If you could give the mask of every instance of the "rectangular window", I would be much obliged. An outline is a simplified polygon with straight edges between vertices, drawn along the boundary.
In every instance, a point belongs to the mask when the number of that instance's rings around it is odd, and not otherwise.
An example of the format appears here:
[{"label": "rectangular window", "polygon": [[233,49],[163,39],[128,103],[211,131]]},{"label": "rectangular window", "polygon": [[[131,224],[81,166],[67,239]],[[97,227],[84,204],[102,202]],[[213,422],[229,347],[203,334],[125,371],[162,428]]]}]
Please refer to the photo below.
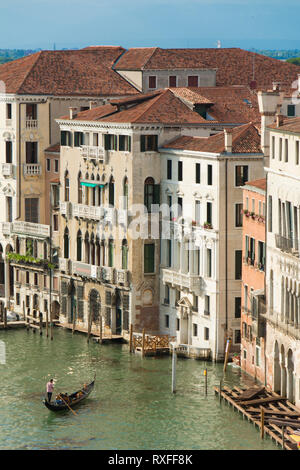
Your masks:
[{"label": "rectangular window", "polygon": [[250,262],[252,266],[254,266],[255,260],[255,239],[252,237],[250,237],[249,240],[249,250],[248,257],[250,258]]},{"label": "rectangular window", "polygon": [[235,297],[235,318],[241,318],[241,297]]},{"label": "rectangular window", "polygon": [[157,151],[158,147],[158,136],[156,135],[141,135],[141,152],[150,151]]},{"label": "rectangular window", "polygon": [[240,330],[235,330],[234,333],[234,344],[240,344],[241,342],[241,334]]},{"label": "rectangular window", "polygon": [[167,163],[167,179],[170,180],[172,179],[172,160],[169,160],[168,158]]},{"label": "rectangular window", "polygon": [[26,307],[30,307],[30,296],[28,295],[26,295]]},{"label": "rectangular window", "polygon": [[295,105],[293,104],[288,104],[287,109],[287,116],[290,117],[294,117],[295,115]]},{"label": "rectangular window", "polygon": [[169,328],[169,315],[166,314],[165,317],[165,327],[168,328]]},{"label": "rectangular window", "polygon": [[34,273],[34,285],[37,286],[38,284],[38,274],[36,273]]},{"label": "rectangular window", "polygon": [[204,328],[204,340],[207,340],[205,341],[209,340],[209,328],[205,327]]},{"label": "rectangular window", "polygon": [[193,295],[193,303],[192,307],[193,311],[198,312],[198,296],[194,294]]},{"label": "rectangular window", "polygon": [[272,136],[272,150],[271,148],[272,155],[272,159],[276,158],[275,157],[275,136]]},{"label": "rectangular window", "polygon": [[194,323],[193,326],[193,336],[197,337],[198,335],[198,325]]},{"label": "rectangular window", "polygon": [[84,133],[82,132],[74,132],[74,147],[79,147],[83,145],[84,145]]},{"label": "rectangular window", "polygon": [[244,285],[244,309],[247,314],[248,308],[248,286],[246,285]]},{"label": "rectangular window", "polygon": [[208,224],[212,224],[212,204],[211,202],[207,202],[207,208],[206,221]]},{"label": "rectangular window", "polygon": [[53,216],[53,229],[54,231],[58,231],[58,216],[59,215],[55,214]]},{"label": "rectangular window", "polygon": [[260,241],[258,241],[258,268],[263,271],[265,270],[265,243]]},{"label": "rectangular window", "polygon": [[288,162],[288,139],[285,139],[285,162]]},{"label": "rectangular window", "polygon": [[299,165],[299,143],[298,139],[295,143],[295,161],[296,165]]},{"label": "rectangular window", "polygon": [[37,104],[26,104],[26,119],[29,120],[36,120],[37,118]]},{"label": "rectangular window", "polygon": [[245,185],[245,184],[248,180],[248,167],[247,165],[243,166],[239,165],[235,167],[235,186],[237,186],[237,187]]},{"label": "rectangular window", "polygon": [[209,247],[207,250],[207,277],[209,277],[209,279],[212,275],[212,251]]},{"label": "rectangular window", "polygon": [[28,274],[30,274],[27,270],[26,272],[26,284],[29,284],[30,282],[30,275]]},{"label": "rectangular window", "polygon": [[33,164],[38,163],[38,142],[26,142],[26,164]]},{"label": "rectangular window", "polygon": [[208,165],[207,168],[207,185],[212,185],[213,183],[212,184],[213,178],[213,169],[212,165]]},{"label": "rectangular window", "polygon": [[19,305],[20,305],[20,294],[18,293],[16,293],[16,304]]},{"label": "rectangular window", "polygon": [[195,203],[195,221],[197,225],[200,225],[201,221],[201,204],[199,200],[196,200]]},{"label": "rectangular window", "polygon": [[195,168],[195,180],[196,184],[200,184],[201,176],[201,170],[200,163],[196,163]]},{"label": "rectangular window", "polygon": [[279,138],[279,161],[283,160],[282,159],[282,138]]},{"label": "rectangular window", "polygon": [[209,295],[205,295],[205,305],[204,314],[206,315],[210,315],[210,297]]},{"label": "rectangular window", "polygon": [[12,163],[12,141],[6,141],[6,163]]},{"label": "rectangular window", "polygon": [[242,227],[242,207],[243,207],[242,203],[238,203],[236,204],[235,205],[235,227]]},{"label": "rectangular window", "polygon": [[188,87],[198,87],[198,76],[188,76]]},{"label": "rectangular window", "polygon": [[184,162],[180,161],[178,163],[178,181],[182,181],[183,179],[183,163]]},{"label": "rectangular window", "polygon": [[46,160],[46,171],[49,172],[51,171],[51,161],[48,157]]},{"label": "rectangular window", "polygon": [[240,280],[242,275],[242,251],[240,250],[236,250],[235,253],[235,278],[236,280]]},{"label": "rectangular window", "polygon": [[156,87],[156,76],[149,76],[149,88],[151,89],[155,89]]},{"label": "rectangular window", "polygon": [[178,317],[176,320],[176,331],[180,331],[180,320]]},{"label": "rectangular window", "polygon": [[104,144],[105,150],[117,150],[117,144],[118,142],[117,135],[111,134],[105,134],[104,137]]},{"label": "rectangular window", "polygon": [[169,87],[177,87],[177,77],[175,76],[169,76]]},{"label": "rectangular window", "polygon": [[6,198],[6,221],[8,222],[12,222],[13,217],[12,212],[12,197],[8,196]]},{"label": "rectangular window", "polygon": [[54,172],[57,173],[59,172],[59,161],[60,160],[56,159],[54,161]]},{"label": "rectangular window", "polygon": [[256,354],[255,353],[256,358],[255,362],[257,367],[260,367],[261,363],[260,362],[260,347],[256,346],[255,350]]},{"label": "rectangular window", "polygon": [[61,146],[72,146],[72,136],[71,132],[67,131],[61,131]]},{"label": "rectangular window", "polygon": [[37,198],[25,198],[25,221],[29,222],[38,223],[39,223],[39,216],[38,212],[39,204],[39,199]]},{"label": "rectangular window", "polygon": [[120,135],[119,138],[119,151],[124,151],[131,152],[131,136],[127,135]]},{"label": "rectangular window", "polygon": [[170,301],[170,289],[168,285],[165,285],[165,292],[164,303],[165,305],[169,305]]},{"label": "rectangular window", "polygon": [[155,252],[155,244],[145,244],[144,247],[144,273],[154,273],[155,271],[155,256],[154,258]]},{"label": "rectangular window", "polygon": [[12,105],[11,103],[7,103],[6,106],[6,119],[10,119],[8,120],[12,119]]},{"label": "rectangular window", "polygon": [[183,200],[180,196],[179,198],[178,196],[177,201],[178,208],[178,212],[177,216],[180,217],[182,216]]},{"label": "rectangular window", "polygon": [[272,232],[272,197],[273,196],[269,195],[268,200],[268,231],[271,232]]}]

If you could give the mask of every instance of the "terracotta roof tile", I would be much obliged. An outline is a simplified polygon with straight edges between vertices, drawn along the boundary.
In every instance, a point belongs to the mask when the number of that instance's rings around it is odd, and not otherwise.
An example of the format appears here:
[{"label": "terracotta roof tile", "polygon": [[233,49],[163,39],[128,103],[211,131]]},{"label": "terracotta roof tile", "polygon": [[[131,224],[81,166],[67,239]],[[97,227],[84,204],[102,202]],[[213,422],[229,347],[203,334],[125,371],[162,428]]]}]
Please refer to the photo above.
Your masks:
[{"label": "terracotta roof tile", "polygon": [[[74,119],[78,120],[111,122],[122,123],[145,123],[168,124],[174,124],[178,125],[186,123],[193,124],[199,124],[208,122],[197,113],[193,111],[171,92],[167,89],[143,95],[138,96],[135,104],[133,99],[129,101],[129,107],[125,107],[128,100],[119,100],[107,105],[102,106],[78,113]],[[62,119],[69,119],[67,116]]]},{"label": "terracotta roof tile", "polygon": [[151,70],[160,69],[169,70],[189,68],[210,69],[217,69],[217,86],[242,85],[249,85],[252,81],[256,82],[257,87],[270,87],[274,81],[291,86],[292,82],[296,80],[299,72],[298,66],[252,52],[237,48],[226,48],[180,49],[142,48],[132,48],[125,52],[120,58],[114,67],[118,70]]},{"label": "terracotta roof tile", "polygon": [[268,128],[284,132],[286,132],[285,131],[299,134],[300,132],[300,117],[295,117],[297,118],[284,118],[282,124],[278,127],[277,128],[277,124],[275,121],[274,124],[269,124]]},{"label": "terracotta roof tile", "polygon": [[44,152],[49,153],[60,153],[60,143],[55,143],[57,144],[54,144],[45,149]]},{"label": "terracotta roof tile", "polygon": [[[212,153],[225,153],[225,145],[224,132],[220,132],[210,137],[197,137],[183,136],[178,138],[163,147],[165,148],[183,150],[187,150]],[[239,154],[246,153],[261,153],[261,139],[259,129],[252,122],[244,125],[231,129],[232,137],[232,153]]]},{"label": "terracotta roof tile", "polygon": [[113,96],[138,94],[138,91],[116,72],[112,68],[115,61],[122,53],[124,49],[120,47],[97,47],[78,50],[50,51],[42,51],[20,59],[0,65],[0,80],[5,81],[7,93],[32,94],[65,95],[96,96]]},{"label": "terracotta roof tile", "polygon": [[262,190],[266,190],[266,178],[261,178],[263,179],[252,180],[254,181],[249,181],[247,182],[247,186],[252,186]]}]

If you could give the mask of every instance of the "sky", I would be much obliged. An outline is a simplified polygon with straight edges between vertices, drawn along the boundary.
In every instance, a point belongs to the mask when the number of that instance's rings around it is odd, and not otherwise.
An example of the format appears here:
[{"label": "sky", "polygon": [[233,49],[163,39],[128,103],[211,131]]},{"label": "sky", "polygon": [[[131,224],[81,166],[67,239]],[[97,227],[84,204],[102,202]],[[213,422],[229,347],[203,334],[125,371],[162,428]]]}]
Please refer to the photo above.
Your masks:
[{"label": "sky", "polygon": [[217,47],[217,42],[221,41],[221,47],[235,47],[265,49],[300,49],[299,19],[300,9],[300,0],[125,0],[25,0],[16,0],[12,2],[0,0],[0,48],[40,49],[53,49],[55,44],[56,49],[84,47],[90,45],[121,45],[126,48],[147,46],[174,47]]}]

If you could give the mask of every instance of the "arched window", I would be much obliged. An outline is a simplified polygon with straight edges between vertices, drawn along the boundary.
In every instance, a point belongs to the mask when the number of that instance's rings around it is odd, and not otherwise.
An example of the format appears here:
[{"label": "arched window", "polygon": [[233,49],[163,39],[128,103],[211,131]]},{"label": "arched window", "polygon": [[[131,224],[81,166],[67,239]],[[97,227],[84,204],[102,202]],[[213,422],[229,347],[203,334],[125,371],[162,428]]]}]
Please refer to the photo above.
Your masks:
[{"label": "arched window", "polygon": [[[85,205],[89,205],[89,187],[87,186],[85,186]],[[89,180],[89,175],[90,174],[86,173],[85,178],[87,180]]]},{"label": "arched window", "polygon": [[82,177],[81,172],[79,172],[77,181],[78,187],[78,203],[81,204],[82,202],[82,192],[81,177]]},{"label": "arched window", "polygon": [[100,249],[100,241],[98,235],[96,238],[96,261],[95,259],[96,263],[94,263],[98,266],[102,265],[101,264]]},{"label": "arched window", "polygon": [[151,212],[151,205],[154,204],[154,179],[151,177],[147,177],[144,184],[144,204],[147,209],[148,212]]},{"label": "arched window", "polygon": [[113,267],[114,259],[114,241],[111,237],[109,240],[108,249],[108,265],[109,267]]},{"label": "arched window", "polygon": [[127,270],[128,268],[128,244],[126,239],[125,238],[122,242],[122,269]]},{"label": "arched window", "polygon": [[90,264],[95,265],[95,247],[94,234],[92,234],[91,237],[90,245],[91,251],[91,257]]},{"label": "arched window", "polygon": [[86,232],[85,237],[85,243],[84,241],[85,247],[85,263],[90,264],[90,249],[89,236],[88,232]]},{"label": "arched window", "polygon": [[109,183],[109,205],[113,207],[114,207],[114,184],[115,182],[112,176],[111,177]]},{"label": "arched window", "polygon": [[105,241],[103,238],[101,241],[101,265],[104,266],[105,266],[106,261],[105,250]]},{"label": "arched window", "polygon": [[82,259],[82,235],[80,229],[77,234],[77,261],[81,261]]},{"label": "arched window", "polygon": [[64,233],[64,258],[68,259],[69,257],[69,231],[67,227],[66,226]]},{"label": "arched window", "polygon": [[123,183],[123,189],[124,205],[124,209],[127,210],[128,210],[128,181],[127,177],[125,177]]},{"label": "arched window", "polygon": [[70,187],[69,174],[67,170],[65,173],[64,181],[65,193],[65,201],[69,201],[70,195]]}]

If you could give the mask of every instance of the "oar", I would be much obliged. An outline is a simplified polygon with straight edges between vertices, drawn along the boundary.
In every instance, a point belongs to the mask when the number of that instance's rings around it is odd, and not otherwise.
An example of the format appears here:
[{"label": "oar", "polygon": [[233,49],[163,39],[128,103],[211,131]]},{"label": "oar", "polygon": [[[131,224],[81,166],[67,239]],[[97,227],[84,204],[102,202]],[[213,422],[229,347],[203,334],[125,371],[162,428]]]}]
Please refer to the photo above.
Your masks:
[{"label": "oar", "polygon": [[77,416],[77,414],[75,412],[64,399],[59,393],[58,397],[59,395],[59,399],[60,397],[64,403],[65,403],[75,416]]}]

